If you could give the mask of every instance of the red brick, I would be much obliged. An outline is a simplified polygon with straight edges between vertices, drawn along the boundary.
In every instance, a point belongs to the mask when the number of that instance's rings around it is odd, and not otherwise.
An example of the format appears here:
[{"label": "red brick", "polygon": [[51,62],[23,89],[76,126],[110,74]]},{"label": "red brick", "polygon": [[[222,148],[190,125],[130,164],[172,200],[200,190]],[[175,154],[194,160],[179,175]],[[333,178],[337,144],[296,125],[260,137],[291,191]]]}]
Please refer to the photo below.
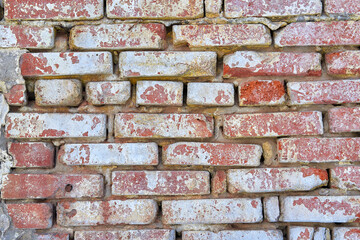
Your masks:
[{"label": "red brick", "polygon": [[3,177],[3,186],[1,196],[4,199],[34,199],[57,198],[79,198],[90,197],[94,198],[103,196],[103,186],[104,184],[102,175],[61,175],[39,174],[8,174]]},{"label": "red brick", "polygon": [[262,149],[260,145],[242,144],[220,143],[191,142],[180,142],[169,145],[163,147],[163,165],[193,165],[226,166],[259,166],[262,153]]},{"label": "red brick", "polygon": [[120,113],[115,116],[115,137],[118,138],[208,138],[213,136],[214,121],[212,117],[201,114],[153,114],[131,113]]},{"label": "red brick", "polygon": [[216,24],[218,25],[173,25],[173,39],[174,45],[186,45],[190,47],[190,49],[196,49],[200,50],[205,49],[212,49],[215,47],[232,47],[239,48],[245,46],[270,46],[272,42],[271,38],[270,31],[266,26],[259,24],[226,24],[222,25]]},{"label": "red brick", "polygon": [[152,223],[156,217],[158,207],[156,201],[149,199],[138,199],[134,200],[121,200],[99,201],[88,201],[68,202],[58,203],[57,208],[57,222],[59,225],[67,227],[72,226],[86,226],[109,225],[131,224],[142,225]]},{"label": "red brick", "polygon": [[187,84],[187,105],[214,106],[234,106],[234,99],[235,95],[234,90],[234,85],[231,83],[204,83],[195,82]]},{"label": "red brick", "polygon": [[94,105],[125,104],[129,99],[131,95],[131,83],[127,81],[118,82],[114,82],[91,82],[87,83],[86,88],[86,94],[88,102]]},{"label": "red brick", "polygon": [[136,87],[136,104],[149,106],[153,105],[158,106],[182,106],[183,102],[183,83],[179,82],[161,81],[138,81]]},{"label": "red brick", "polygon": [[360,1],[358,0],[325,0],[325,13],[328,14],[332,14],[351,15],[359,15],[360,13],[360,4],[359,6]]},{"label": "red brick", "polygon": [[246,192],[250,193],[269,192],[298,191],[308,191],[328,184],[328,175],[326,170],[314,168],[261,168],[257,169],[239,169],[229,170],[227,174],[229,193],[242,193]]},{"label": "red brick", "polygon": [[210,181],[209,172],[203,171],[116,171],[112,173],[112,194],[115,195],[188,195],[195,195],[210,194]]},{"label": "red brick", "polygon": [[270,1],[268,2],[260,0],[251,0],[247,1],[237,0],[225,0],[225,17],[230,18],[253,17],[281,17],[303,15],[321,15],[322,11],[322,4],[320,0],[290,0]]},{"label": "red brick", "polygon": [[330,172],[331,180],[331,186],[332,188],[336,188],[350,190],[360,190],[360,167],[358,166],[346,166],[344,167],[337,167],[333,169],[332,168]]},{"label": "red brick", "polygon": [[238,86],[239,96],[239,106],[247,106],[268,105],[277,105],[285,103],[285,87],[281,81],[274,80],[256,80],[254,81],[240,82]]},{"label": "red brick", "polygon": [[0,25],[0,33],[1,37],[0,42],[0,48],[17,48],[40,49],[50,49],[54,47],[55,32],[53,27],[42,27],[22,25],[14,25],[12,26]]},{"label": "red brick", "polygon": [[41,138],[47,139],[62,138],[84,138],[88,140],[100,140],[106,137],[106,115],[100,114],[83,114],[41,113],[9,113],[6,118],[6,138],[32,139]]},{"label": "red brick", "polygon": [[20,168],[37,168],[35,167],[44,168],[52,168],[54,165],[54,154],[55,152],[54,147],[51,143],[35,142],[22,142],[18,143],[14,142],[8,144],[8,150],[9,154],[13,157],[14,163],[13,167]]},{"label": "red brick", "polygon": [[151,49],[163,49],[165,46],[166,29],[164,25],[155,23],[143,24],[139,24],[113,24],[91,25],[86,25],[76,26],[71,30],[69,43],[72,49],[85,49],[96,50],[100,49],[119,50]]},{"label": "red brick", "polygon": [[26,53],[21,56],[21,72],[23,76],[31,77],[42,76],[40,77],[49,76],[69,76],[103,74],[113,74],[113,69],[112,56],[110,52],[64,52],[60,53],[52,52],[46,52],[42,53]]},{"label": "red brick", "polygon": [[216,171],[215,175],[212,177],[211,184],[211,192],[215,194],[219,194],[224,193],[226,192],[227,180],[226,172],[224,171]]},{"label": "red brick", "polygon": [[246,114],[225,115],[223,124],[225,136],[234,138],[247,137],[275,137],[280,136],[303,135],[318,135],[323,134],[323,125],[321,112],[317,112],[288,112],[268,113]]},{"label": "red brick", "polygon": [[182,240],[213,240],[217,239],[226,240],[253,240],[257,239],[276,240],[283,240],[283,233],[279,230],[223,230],[218,232],[202,231],[182,231]]},{"label": "red brick", "polygon": [[333,229],[333,240],[351,240],[360,239],[360,228],[358,227],[336,227],[334,228]]},{"label": "red brick", "polygon": [[254,223],[261,222],[263,218],[262,211],[262,204],[260,198],[241,198],[237,199],[207,199],[163,201],[162,204],[162,220],[164,224],[213,224],[236,223]]},{"label": "red brick", "polygon": [[183,0],[165,1],[161,0],[149,1],[142,1],[112,0],[108,0],[106,5],[107,13],[107,17],[111,18],[128,19],[153,19],[174,20],[178,19],[182,20],[187,19],[194,19],[198,18],[203,17],[204,11],[203,0]]},{"label": "red brick", "polygon": [[27,97],[26,86],[22,84],[19,84],[12,86],[8,93],[4,93],[5,99],[6,97],[7,103],[11,106],[22,106],[27,104]]},{"label": "red brick", "polygon": [[35,234],[35,240],[68,240],[70,239],[70,235],[65,233],[49,233],[47,234]]},{"label": "red brick", "polygon": [[341,132],[360,132],[360,108],[356,107],[350,108],[345,107],[342,107],[338,108],[333,108],[328,111],[329,123],[330,132],[334,133]]},{"label": "red brick", "polygon": [[52,227],[53,223],[53,208],[51,204],[47,203],[32,203],[28,204],[7,204],[7,210],[12,220],[14,227],[24,229],[47,229]]},{"label": "red brick", "polygon": [[78,240],[102,239],[111,240],[121,240],[126,239],[133,240],[137,239],[150,240],[175,240],[175,230],[165,229],[141,229],[137,230],[132,230],[110,231],[75,231],[75,239]]},{"label": "red brick", "polygon": [[226,78],[242,77],[257,76],[321,76],[321,54],[317,53],[274,52],[265,52],[243,51],[239,51],[232,54],[226,55],[224,58],[223,77]]},{"label": "red brick", "polygon": [[295,163],[299,162],[308,163],[318,163],[341,162],[353,162],[360,161],[360,138],[287,138],[278,140],[278,155],[280,163]]},{"label": "red brick", "polygon": [[360,45],[360,41],[357,36],[360,34],[360,22],[352,21],[335,21],[331,22],[300,22],[292,23],[288,25],[280,31],[276,33],[275,38],[275,46],[281,47],[288,46],[325,46],[348,45]]},{"label": "red brick", "polygon": [[39,19],[48,20],[71,20],[69,21],[78,20],[92,20],[99,19],[103,17],[103,0],[79,0],[75,1],[67,0],[54,0],[50,1],[30,0],[7,0],[4,2],[5,12],[5,18],[8,20],[41,20]]},{"label": "red brick", "polygon": [[340,80],[338,81],[327,81],[305,82],[292,82],[287,84],[288,93],[290,98],[291,104],[295,105],[312,104],[330,104],[353,103],[360,103],[360,80]]},{"label": "red brick", "polygon": [[342,52],[337,52],[326,54],[325,57],[327,69],[328,74],[332,75],[347,76],[359,76],[360,74],[360,51],[344,51]]}]

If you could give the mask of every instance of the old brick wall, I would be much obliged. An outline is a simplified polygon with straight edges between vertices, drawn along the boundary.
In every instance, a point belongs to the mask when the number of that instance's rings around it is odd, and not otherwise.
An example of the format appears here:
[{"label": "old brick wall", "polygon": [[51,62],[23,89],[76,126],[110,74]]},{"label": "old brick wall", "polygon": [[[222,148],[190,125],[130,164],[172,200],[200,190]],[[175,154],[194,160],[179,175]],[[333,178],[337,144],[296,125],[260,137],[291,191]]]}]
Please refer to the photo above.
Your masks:
[{"label": "old brick wall", "polygon": [[0,120],[2,128],[0,142],[0,172],[1,176],[0,239],[74,240],[268,240],[358,240],[360,235],[360,88],[360,0],[80,0],[2,0],[0,15]]}]

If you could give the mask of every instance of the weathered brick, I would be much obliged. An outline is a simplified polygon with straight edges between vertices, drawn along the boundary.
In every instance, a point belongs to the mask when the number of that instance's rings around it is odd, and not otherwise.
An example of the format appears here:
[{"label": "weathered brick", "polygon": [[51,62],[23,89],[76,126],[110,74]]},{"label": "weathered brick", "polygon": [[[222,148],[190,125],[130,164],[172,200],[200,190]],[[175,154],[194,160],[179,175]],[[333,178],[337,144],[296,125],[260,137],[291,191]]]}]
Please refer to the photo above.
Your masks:
[{"label": "weathered brick", "polygon": [[285,89],[284,85],[281,81],[275,80],[253,80],[255,81],[240,82],[238,86],[239,96],[239,105],[242,106],[273,105],[277,105],[285,103]]},{"label": "weathered brick", "polygon": [[211,224],[234,223],[254,223],[261,222],[263,218],[262,211],[262,205],[260,197],[252,199],[248,198],[240,198],[238,199],[207,199],[163,201],[162,204],[162,220],[164,224]]},{"label": "weathered brick", "polygon": [[47,139],[60,138],[84,138],[87,140],[94,140],[106,138],[106,115],[100,114],[89,114],[45,113],[9,113],[6,118],[6,138],[25,138],[30,139],[43,138]]},{"label": "weathered brick", "polygon": [[138,81],[136,87],[136,104],[141,105],[149,106],[153,105],[158,106],[182,106],[183,102],[183,83],[179,82],[161,81]]},{"label": "weathered brick", "polygon": [[263,199],[264,209],[264,218],[269,222],[278,222],[280,215],[279,201],[278,197],[267,197]]},{"label": "weathered brick", "polygon": [[210,179],[209,172],[203,171],[116,171],[112,173],[112,194],[115,195],[188,195],[195,195],[210,194]]},{"label": "weathered brick", "polygon": [[227,176],[225,171],[216,171],[215,175],[212,177],[211,182],[211,192],[215,194],[218,194],[225,193],[227,188]]},{"label": "weathered brick", "polygon": [[228,184],[228,189],[230,193],[238,193],[249,192],[251,193],[266,192],[301,191],[308,191],[328,184],[328,175],[326,170],[302,167],[303,168],[269,168],[247,169],[237,169],[229,170],[227,174]]},{"label": "weathered brick", "polygon": [[219,143],[191,142],[179,142],[163,147],[163,161],[164,165],[198,165],[231,166],[259,166],[262,153],[262,149],[260,145],[242,144]]},{"label": "weathered brick", "polygon": [[321,76],[322,71],[321,68],[321,54],[317,53],[306,53],[284,52],[265,52],[243,51],[239,51],[232,54],[226,55],[224,58],[224,66],[223,77],[226,78],[240,77],[259,76]]},{"label": "weathered brick", "polygon": [[175,230],[165,229],[143,229],[139,230],[132,230],[110,231],[75,231],[75,240],[83,240],[96,239],[117,240],[126,239],[133,240],[137,239],[152,240],[175,240]]},{"label": "weathered brick", "polygon": [[348,107],[342,107],[338,108],[333,108],[328,111],[329,123],[330,132],[336,133],[339,132],[360,132],[360,108],[356,107],[350,108],[352,107],[346,108]]},{"label": "weathered brick", "polygon": [[167,78],[175,78],[184,77],[188,78],[197,77],[214,77],[216,74],[216,68],[217,56],[215,52],[122,52],[119,57],[120,73],[121,77],[126,78],[160,78],[158,77]]},{"label": "weathered brick", "polygon": [[36,240],[68,240],[70,239],[70,235],[65,233],[49,233],[47,234],[36,234],[34,235],[35,239]]},{"label": "weathered brick", "polygon": [[247,137],[271,137],[297,135],[318,135],[323,133],[323,125],[321,112],[288,112],[268,113],[246,114],[225,115],[223,124],[225,136],[234,138]]},{"label": "weathered brick", "polygon": [[316,228],[312,227],[296,227],[292,226],[288,228],[288,232],[289,240],[329,240],[330,238],[330,231],[328,228],[320,227]]},{"label": "weathered brick", "polygon": [[173,42],[175,46],[187,45],[192,49],[196,49],[200,50],[211,49],[215,47],[239,48],[245,46],[270,46],[272,42],[270,31],[267,27],[261,24],[224,24],[220,25],[173,25]]},{"label": "weathered brick", "polygon": [[360,51],[343,51],[341,52],[337,52],[326,54],[325,57],[327,69],[328,74],[332,75],[349,76],[359,76],[360,74]]},{"label": "weathered brick", "polygon": [[3,177],[3,186],[1,196],[4,199],[34,199],[57,198],[66,198],[103,197],[103,186],[104,184],[102,175],[83,175],[76,174],[69,175],[33,174],[8,174]]},{"label": "weathered brick", "polygon": [[360,161],[360,138],[287,138],[278,140],[278,155],[280,163],[294,163],[298,162],[309,163],[317,163],[340,162],[347,162]]},{"label": "weathered brick", "polygon": [[135,200],[121,200],[99,201],[88,201],[68,202],[58,203],[57,208],[57,223],[62,226],[68,227],[69,226],[86,226],[109,225],[130,224],[143,225],[152,223],[156,217],[158,207],[156,201],[149,199],[139,199]]},{"label": "weathered brick", "polygon": [[213,240],[217,239],[226,240],[234,240],[232,239],[241,240],[246,240],[250,239],[255,240],[255,239],[278,240],[283,240],[283,233],[279,230],[230,230],[226,231],[213,232],[207,231],[183,231],[182,236],[182,240]]},{"label": "weathered brick", "polygon": [[161,0],[149,1],[145,1],[137,2],[139,1],[116,0],[108,0],[106,5],[107,13],[107,17],[111,18],[128,19],[155,19],[172,20],[181,19],[179,20],[188,19],[194,19],[198,18],[203,17],[204,11],[203,0],[185,0],[165,1]]},{"label": "weathered brick", "polygon": [[201,83],[195,82],[193,83],[188,83],[187,88],[187,104],[190,105],[215,106],[234,106],[234,85],[231,83]]},{"label": "weathered brick", "polygon": [[13,166],[17,168],[52,168],[54,165],[54,157],[55,151],[54,147],[51,143],[37,142],[21,142],[17,143],[15,142],[11,143],[11,141],[8,145],[8,152],[13,158],[14,163]]},{"label": "weathered brick", "polygon": [[358,227],[335,227],[334,229],[333,227],[333,232],[332,237],[333,235],[333,240],[349,240],[360,239],[360,228]]},{"label": "weathered brick", "polygon": [[52,227],[53,223],[52,219],[53,217],[53,208],[51,204],[47,203],[30,203],[28,204],[7,204],[7,210],[11,218],[12,222],[16,228],[27,229],[47,229]]},{"label": "weathered brick", "polygon": [[294,197],[286,197],[282,200],[281,209],[282,216],[281,217],[281,221],[286,222],[308,222],[331,223],[345,223],[350,222],[359,221],[360,201],[360,196],[296,196]]},{"label": "weathered brick", "polygon": [[124,104],[130,99],[131,93],[131,83],[127,81],[123,81],[119,82],[91,82],[87,83],[86,88],[86,94],[88,102],[94,105],[99,105],[120,104]]},{"label": "weathered brick", "polygon": [[4,4],[5,12],[5,18],[8,20],[68,20],[72,21],[75,20],[92,20],[99,19],[103,17],[103,8],[104,8],[102,0],[78,0],[76,1],[62,0],[42,1],[34,0],[35,1],[27,0],[5,0]]},{"label": "weathered brick", "polygon": [[40,49],[50,49],[54,47],[55,32],[53,27],[42,27],[22,25],[0,25],[0,33],[1,37],[0,42],[0,48],[19,48]]},{"label": "weathered brick", "polygon": [[223,2],[222,0],[204,0],[205,2],[206,17],[210,18],[214,18],[219,17],[222,10],[222,6]]},{"label": "weathered brick", "polygon": [[333,169],[332,168],[330,172],[331,180],[331,186],[332,188],[336,188],[350,190],[360,190],[360,174],[359,176],[360,171],[360,167],[358,166],[348,166],[344,167],[337,167]]},{"label": "weathered brick", "polygon": [[4,94],[8,104],[11,106],[22,106],[27,104],[27,97],[26,86],[23,84],[17,84],[19,85],[15,85],[9,90],[10,91]]},{"label": "weathered brick", "polygon": [[23,76],[31,77],[42,76],[40,77],[49,76],[64,76],[83,75],[106,74],[113,74],[113,69],[112,56],[110,52],[64,52],[60,53],[52,52],[46,52],[42,53],[26,53],[21,56],[21,72]]},{"label": "weathered brick", "polygon": [[82,85],[80,81],[75,79],[66,79],[62,80],[55,79],[57,80],[39,80],[35,82],[35,90],[34,88],[36,104],[40,106],[77,106],[81,103],[82,99]]},{"label": "weathered brick", "polygon": [[322,4],[320,0],[287,0],[273,1],[251,0],[247,1],[237,0],[225,0],[225,17],[230,18],[253,17],[282,17],[302,15],[320,15],[322,12]]},{"label": "weathered brick", "polygon": [[96,166],[109,165],[158,165],[158,147],[156,143],[103,143],[101,144],[65,144],[60,151],[59,156],[60,161],[68,165],[92,165]]},{"label": "weathered brick", "polygon": [[113,24],[91,25],[86,25],[76,26],[71,30],[69,43],[71,48],[79,50],[85,49],[96,50],[100,49],[119,50],[148,49],[163,49],[165,45],[166,27],[162,24],[153,23],[145,24],[139,24]]},{"label": "weathered brick", "polygon": [[300,22],[292,23],[288,25],[284,28],[275,34],[275,46],[281,47],[288,46],[325,46],[348,45],[360,45],[360,41],[357,37],[360,33],[360,22],[354,21],[334,21],[332,22]]},{"label": "weathered brick", "polygon": [[328,14],[332,14],[351,15],[358,15],[360,14],[360,10],[359,1],[357,0],[326,0],[325,3],[325,13]]},{"label": "weathered brick", "polygon": [[208,138],[213,136],[214,122],[212,117],[201,114],[153,114],[131,113],[120,113],[115,116],[115,137],[118,138]]},{"label": "weathered brick", "polygon": [[287,84],[288,93],[289,95],[291,104],[295,105],[312,104],[330,104],[353,103],[360,103],[360,80],[340,80],[338,81],[327,81],[305,82],[292,82]]}]

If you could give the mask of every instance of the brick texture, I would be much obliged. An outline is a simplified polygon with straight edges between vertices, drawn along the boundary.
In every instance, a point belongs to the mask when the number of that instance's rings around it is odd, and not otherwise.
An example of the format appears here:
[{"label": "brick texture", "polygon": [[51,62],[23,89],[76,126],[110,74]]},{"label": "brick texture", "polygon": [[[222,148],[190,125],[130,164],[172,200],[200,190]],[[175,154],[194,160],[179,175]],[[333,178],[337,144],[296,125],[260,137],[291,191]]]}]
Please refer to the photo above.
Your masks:
[{"label": "brick texture", "polygon": [[234,105],[234,88],[233,84],[227,83],[189,83],[187,86],[187,104],[190,105],[214,106],[230,106]]},{"label": "brick texture", "polygon": [[86,91],[87,101],[94,105],[107,105],[124,104],[128,101],[131,96],[131,83],[127,81],[122,82],[91,82],[86,85]]},{"label": "brick texture", "polygon": [[359,65],[360,57],[360,52],[358,51],[339,51],[341,52],[337,52],[326,54],[325,57],[327,68],[327,70],[328,74],[332,75],[345,76],[356,76],[360,75],[360,63]]},{"label": "brick texture", "polygon": [[140,105],[149,106],[183,106],[183,83],[179,82],[161,81],[138,81],[136,87],[136,104]]},{"label": "brick texture", "polygon": [[146,229],[142,230],[134,230],[112,231],[75,231],[75,240],[101,239],[113,240],[120,239],[136,239],[159,240],[175,240],[175,231],[166,229]]}]

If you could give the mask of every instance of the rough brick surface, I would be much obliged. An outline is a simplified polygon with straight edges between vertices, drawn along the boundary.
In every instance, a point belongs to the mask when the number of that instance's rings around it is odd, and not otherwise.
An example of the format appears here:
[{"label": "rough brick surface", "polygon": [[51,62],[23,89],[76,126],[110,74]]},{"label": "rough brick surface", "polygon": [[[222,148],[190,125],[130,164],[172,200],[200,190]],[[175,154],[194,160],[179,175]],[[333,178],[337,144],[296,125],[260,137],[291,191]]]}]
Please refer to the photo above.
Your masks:
[{"label": "rough brick surface", "polygon": [[27,97],[26,86],[22,84],[17,84],[19,85],[15,85],[9,90],[10,91],[4,94],[8,104],[11,106],[22,106],[27,104]]},{"label": "rough brick surface", "polygon": [[280,214],[280,210],[279,201],[278,197],[267,197],[263,199],[264,209],[264,218],[269,222],[276,222],[279,220]]},{"label": "rough brick surface", "polygon": [[325,13],[330,14],[339,15],[358,15],[360,14],[360,10],[359,1],[357,0],[326,0],[325,3]]},{"label": "rough brick surface", "polygon": [[86,85],[86,94],[88,102],[94,105],[99,105],[120,104],[125,104],[129,99],[131,95],[131,83],[127,81],[122,82],[91,82]]},{"label": "rough brick surface", "polygon": [[161,77],[165,78],[190,77],[211,77],[216,75],[216,64],[217,58],[216,53],[212,52],[122,52],[119,57],[120,73],[123,78],[157,78]]},{"label": "rough brick surface", "polygon": [[348,240],[359,239],[360,237],[360,228],[354,227],[335,227],[337,228],[333,228],[333,240]]},{"label": "rough brick surface", "polygon": [[127,239],[131,239],[161,240],[175,240],[175,230],[165,229],[146,229],[142,230],[133,230],[111,231],[75,231],[75,240],[101,239],[112,240]]},{"label": "rough brick surface", "polygon": [[48,234],[35,234],[35,240],[68,240],[70,239],[70,235],[65,233],[50,233]]},{"label": "rough brick surface", "polygon": [[118,24],[77,26],[72,29],[70,35],[70,43],[72,49],[86,49],[95,50],[99,49],[122,50],[145,49],[162,49],[164,48],[166,32],[165,26],[161,24],[151,23],[149,24]]},{"label": "rough brick surface", "polygon": [[360,190],[360,167],[358,166],[349,166],[347,167],[337,167],[333,169],[332,168],[330,172],[331,180],[331,187],[333,188],[337,188],[349,190]]},{"label": "rough brick surface", "polygon": [[213,18],[219,17],[221,13],[222,9],[223,1],[221,0],[204,0],[205,2],[206,17]]},{"label": "rough brick surface", "polygon": [[211,183],[211,189],[212,193],[218,194],[225,193],[227,188],[227,176],[225,171],[217,171],[213,177],[212,176]]},{"label": "rough brick surface", "polygon": [[265,52],[243,51],[239,51],[232,54],[226,55],[224,58],[224,78],[226,78],[256,76],[320,76],[322,71],[321,68],[321,55],[317,53],[306,53],[284,52]]},{"label": "rough brick surface", "polygon": [[116,171],[112,173],[112,194],[115,195],[201,195],[210,193],[210,181],[209,172],[203,171]]},{"label": "rough brick surface", "polygon": [[326,54],[325,57],[327,69],[328,74],[333,75],[338,75],[351,76],[356,75],[356,76],[360,75],[360,51],[339,51],[341,52],[337,52]]},{"label": "rough brick surface", "polygon": [[131,224],[142,225],[152,223],[156,217],[157,211],[157,205],[155,201],[150,199],[139,199],[135,200],[121,200],[99,201],[88,201],[68,202],[58,203],[57,208],[58,217],[57,219],[57,223],[62,226],[94,226],[107,224],[108,225]]},{"label": "rough brick surface", "polygon": [[228,115],[224,115],[224,132],[225,136],[234,138],[247,137],[271,137],[297,135],[318,135],[323,133],[322,117],[320,112],[281,112],[277,113],[242,114]]},{"label": "rough brick surface", "polygon": [[111,144],[107,143],[101,144],[65,144],[58,156],[62,162],[68,165],[93,165],[97,166],[116,165],[158,165],[158,147],[156,143],[122,143],[124,144],[116,143]]},{"label": "rough brick surface", "polygon": [[140,105],[149,106],[182,106],[183,102],[183,83],[179,82],[161,81],[138,81],[136,87],[136,104]]},{"label": "rough brick surface", "polygon": [[256,239],[279,240],[283,240],[283,236],[281,231],[277,230],[241,230],[233,231],[235,230],[231,231],[221,231],[214,233],[216,232],[204,231],[184,231],[183,234],[183,240],[211,240],[215,239],[228,240],[236,239],[239,240]]},{"label": "rough brick surface", "polygon": [[210,138],[213,134],[214,122],[213,118],[202,114],[151,114],[129,113],[118,113],[115,118],[115,137],[120,138],[193,138]]},{"label": "rough brick surface", "polygon": [[360,130],[360,108],[355,107],[353,108],[341,107],[343,108],[335,108],[331,109],[328,111],[329,119],[329,124],[330,132],[336,133],[337,132],[359,132]]},{"label": "rough brick surface", "polygon": [[227,166],[260,166],[260,159],[262,155],[262,149],[260,145],[242,144],[211,143],[183,142],[179,142],[163,147],[163,161],[165,165],[194,165]]},{"label": "rough brick surface", "polygon": [[232,223],[252,223],[261,222],[263,217],[262,212],[262,204],[259,198],[252,199],[246,198],[241,198],[237,199],[212,199],[190,200],[185,200],[163,201],[162,204],[162,219],[164,224],[209,224]]},{"label": "rough brick surface", "polygon": [[291,240],[329,240],[330,238],[330,231],[328,228],[320,227],[315,228],[313,227],[294,227],[292,226],[288,228],[288,239]]},{"label": "rough brick surface", "polygon": [[234,88],[233,84],[229,83],[187,83],[187,104],[190,105],[213,106],[234,106]]}]

